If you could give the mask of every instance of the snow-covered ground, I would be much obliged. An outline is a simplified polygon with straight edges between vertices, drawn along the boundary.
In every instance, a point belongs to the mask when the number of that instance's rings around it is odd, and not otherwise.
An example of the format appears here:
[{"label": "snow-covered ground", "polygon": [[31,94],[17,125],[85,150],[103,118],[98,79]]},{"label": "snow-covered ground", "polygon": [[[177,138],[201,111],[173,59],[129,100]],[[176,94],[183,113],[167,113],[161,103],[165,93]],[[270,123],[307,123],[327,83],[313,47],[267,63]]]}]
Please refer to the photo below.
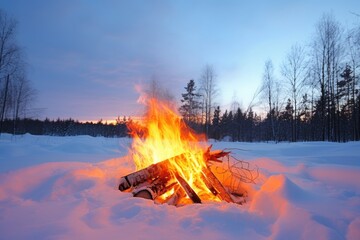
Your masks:
[{"label": "snow-covered ground", "polygon": [[158,205],[148,200],[132,197],[131,193],[122,193],[116,189],[120,177],[134,170],[131,160],[126,156],[131,140],[126,138],[119,139],[95,138],[87,136],[67,137],[34,136],[28,135],[14,137],[3,133],[0,137],[0,239],[244,239],[360,239],[360,142],[338,143],[319,142],[305,143],[240,143],[212,142],[213,149],[236,148],[233,152],[238,159],[246,160],[260,168],[261,174],[256,185],[248,185],[251,189],[248,201],[245,205],[218,203],[195,204],[177,208],[169,205]]}]

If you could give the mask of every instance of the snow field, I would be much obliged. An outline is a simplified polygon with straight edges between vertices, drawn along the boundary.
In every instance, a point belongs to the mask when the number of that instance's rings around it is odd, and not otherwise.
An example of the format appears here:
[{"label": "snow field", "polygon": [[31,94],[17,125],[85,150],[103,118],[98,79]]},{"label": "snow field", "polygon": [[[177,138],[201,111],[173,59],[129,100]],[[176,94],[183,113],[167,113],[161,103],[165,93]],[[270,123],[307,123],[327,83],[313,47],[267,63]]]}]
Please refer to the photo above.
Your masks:
[{"label": "snow field", "polygon": [[117,139],[95,138],[87,136],[67,137],[38,136],[26,135],[14,137],[3,133],[0,137],[0,239],[180,239],[237,239],[241,238],[254,239],[360,239],[360,142],[340,143],[317,142],[305,143],[252,143],[212,142],[214,149],[232,148],[232,152],[238,159],[245,160],[259,167],[261,173],[256,185],[245,185],[249,190],[248,202],[244,205],[216,203],[195,204],[177,208],[173,206],[155,204],[151,201],[132,197],[131,193],[123,193],[117,190],[118,179],[134,170],[131,160],[127,155],[131,140],[126,138]]}]

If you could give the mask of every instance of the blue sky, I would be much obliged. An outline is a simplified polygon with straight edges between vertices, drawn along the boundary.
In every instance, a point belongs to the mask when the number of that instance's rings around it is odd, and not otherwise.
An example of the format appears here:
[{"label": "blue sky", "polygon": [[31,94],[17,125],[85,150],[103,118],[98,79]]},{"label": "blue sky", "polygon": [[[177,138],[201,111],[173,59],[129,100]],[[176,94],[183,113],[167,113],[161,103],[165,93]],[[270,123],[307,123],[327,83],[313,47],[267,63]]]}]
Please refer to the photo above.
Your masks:
[{"label": "blue sky", "polygon": [[310,40],[316,23],[324,13],[332,12],[336,18],[345,27],[351,27],[357,20],[351,12],[360,13],[360,2],[355,0],[331,1],[279,1],[180,1],[98,1],[2,0],[0,7],[18,21],[17,37],[19,45],[24,48],[29,66],[28,75],[38,93],[36,107],[43,109],[38,117],[61,118],[70,118],[82,120],[114,119],[118,116],[132,116],[141,114],[142,108],[136,101],[139,96],[135,89],[135,84],[144,84],[155,78],[179,100],[188,81],[192,78],[198,83],[203,67],[207,64],[212,64],[217,74],[217,84],[219,91],[216,101],[223,109],[228,108],[233,100],[240,102],[242,107],[246,108],[256,90],[260,86],[264,63],[268,59],[272,59],[276,71],[292,44],[299,43],[307,44]]}]

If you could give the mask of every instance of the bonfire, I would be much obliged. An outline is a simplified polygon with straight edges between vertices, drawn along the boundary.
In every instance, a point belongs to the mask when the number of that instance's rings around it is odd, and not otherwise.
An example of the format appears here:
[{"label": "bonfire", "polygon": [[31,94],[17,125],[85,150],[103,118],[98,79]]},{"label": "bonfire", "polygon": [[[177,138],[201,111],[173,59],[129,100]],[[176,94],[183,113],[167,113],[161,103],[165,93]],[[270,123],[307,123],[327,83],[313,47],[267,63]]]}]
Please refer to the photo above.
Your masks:
[{"label": "bonfire", "polygon": [[223,201],[241,204],[246,201],[246,189],[242,184],[253,182],[257,176],[257,170],[250,169],[247,162],[236,160],[226,149],[213,151],[208,144],[204,135],[198,134],[188,127],[179,115],[169,103],[152,98],[146,101],[147,109],[145,116],[140,122],[129,122],[128,127],[133,140],[130,153],[136,167],[136,171],[120,178],[119,190],[132,192],[134,196],[153,200],[157,203],[166,203],[177,206],[193,203],[200,203],[208,201]]}]

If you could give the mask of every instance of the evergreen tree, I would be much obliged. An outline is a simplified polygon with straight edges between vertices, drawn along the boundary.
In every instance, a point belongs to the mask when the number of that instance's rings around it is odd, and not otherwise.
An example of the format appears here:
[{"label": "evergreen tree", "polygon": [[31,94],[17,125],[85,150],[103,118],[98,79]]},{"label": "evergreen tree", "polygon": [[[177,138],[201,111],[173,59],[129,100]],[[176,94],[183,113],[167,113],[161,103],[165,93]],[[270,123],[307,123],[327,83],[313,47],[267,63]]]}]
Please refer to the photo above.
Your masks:
[{"label": "evergreen tree", "polygon": [[232,129],[233,120],[233,116],[232,111],[229,111],[228,113],[227,109],[222,116],[221,119],[220,124],[221,128],[221,132],[222,138],[227,136],[232,137],[233,133],[233,127]]},{"label": "evergreen tree", "polygon": [[281,128],[281,135],[280,140],[282,140],[289,141],[287,140],[295,141],[295,130],[293,122],[294,121],[293,119],[294,109],[290,99],[288,99],[287,104],[284,111],[282,112],[281,112],[279,120],[280,120]]},{"label": "evergreen tree", "polygon": [[255,123],[255,118],[254,113],[251,107],[247,113],[245,121],[246,136],[245,141],[247,141],[252,142],[254,139],[254,132],[253,134]]},{"label": "evergreen tree", "polygon": [[309,127],[311,123],[311,113],[309,108],[309,104],[308,95],[306,94],[304,94],[301,101],[299,111],[299,115],[297,120],[299,123],[298,131],[299,129],[299,131],[297,140],[308,141],[313,140],[310,138],[311,134],[311,128]]},{"label": "evergreen tree", "polygon": [[195,82],[194,80],[190,80],[185,88],[186,92],[182,94],[182,98],[181,100],[182,104],[179,109],[179,111],[187,123],[193,123],[197,122],[198,111],[200,108],[200,104],[199,99],[200,95],[196,93],[196,89]]},{"label": "evergreen tree", "polygon": [[220,138],[220,130],[221,132],[220,123],[220,115],[221,111],[219,106],[216,108],[215,108],[213,117],[212,122],[212,137],[215,139],[219,140]]},{"label": "evergreen tree", "polygon": [[355,80],[353,77],[353,72],[350,66],[346,65],[342,73],[340,74],[341,80],[337,82],[337,102],[338,106],[337,110],[338,114],[338,135],[346,133],[354,140],[356,139],[356,116],[355,118],[356,112],[355,102],[356,100],[354,94],[356,91],[356,89],[352,89],[357,85],[354,84]]},{"label": "evergreen tree", "polygon": [[234,123],[235,127],[234,132],[235,133],[233,139],[235,141],[239,141],[244,138],[243,134],[244,134],[243,130],[245,121],[245,117],[241,109],[242,108],[238,108],[234,116]]}]

